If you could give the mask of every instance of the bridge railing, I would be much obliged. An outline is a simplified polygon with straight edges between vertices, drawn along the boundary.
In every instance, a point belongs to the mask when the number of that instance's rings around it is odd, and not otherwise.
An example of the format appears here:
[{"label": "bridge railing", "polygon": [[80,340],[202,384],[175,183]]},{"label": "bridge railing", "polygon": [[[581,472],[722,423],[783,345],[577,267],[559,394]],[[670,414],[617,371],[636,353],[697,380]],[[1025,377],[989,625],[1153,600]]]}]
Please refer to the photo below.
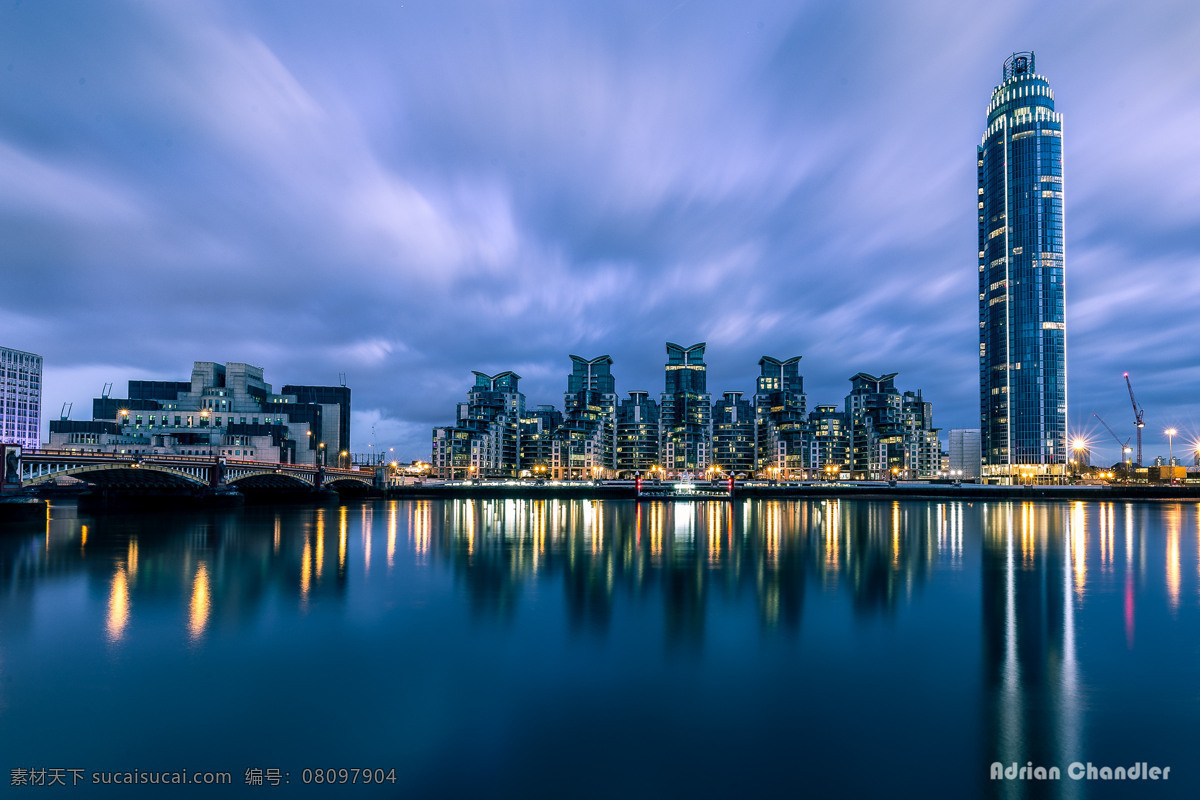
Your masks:
[{"label": "bridge railing", "polygon": [[[225,456],[196,456],[165,454],[142,454],[108,453],[83,450],[45,448],[24,451],[22,455],[23,460],[39,460],[43,458],[60,459],[94,459],[102,461],[128,462],[137,461],[143,462],[203,464],[216,465],[223,457],[227,467],[234,466],[268,469],[287,469],[310,472],[315,472],[320,468],[316,465],[287,463],[246,459],[236,459]],[[374,474],[376,467],[364,466],[354,469],[326,467],[326,474],[369,476]]]}]

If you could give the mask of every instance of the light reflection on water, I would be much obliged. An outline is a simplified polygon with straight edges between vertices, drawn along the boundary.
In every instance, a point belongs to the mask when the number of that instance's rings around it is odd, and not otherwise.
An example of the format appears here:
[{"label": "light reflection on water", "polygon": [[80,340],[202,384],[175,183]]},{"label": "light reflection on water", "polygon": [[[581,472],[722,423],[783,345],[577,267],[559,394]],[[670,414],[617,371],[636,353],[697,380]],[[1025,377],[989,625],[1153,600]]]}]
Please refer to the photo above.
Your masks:
[{"label": "light reflection on water", "polygon": [[[69,508],[56,508],[46,531],[0,537],[1,752],[25,752],[57,742],[37,715],[46,703],[95,738],[74,704],[96,701],[86,693],[59,698],[64,685],[84,687],[99,673],[115,686],[111,700],[132,707],[147,692],[214,718],[195,727],[201,742],[237,711],[237,698],[288,690],[310,699],[317,731],[338,729],[344,746],[385,757],[394,738],[421,740],[425,760],[405,768],[410,789],[450,763],[466,729],[478,747],[507,753],[511,767],[492,765],[489,780],[505,781],[524,763],[503,737],[553,750],[564,733],[549,720],[574,719],[568,735],[616,756],[601,730],[620,739],[638,733],[640,711],[653,708],[665,763],[686,763],[688,748],[732,728],[747,751],[844,767],[862,791],[928,786],[919,766],[931,744],[953,761],[953,793],[1022,796],[1022,788],[984,781],[990,761],[1066,765],[1073,760],[1168,759],[1199,743],[1192,727],[1163,721],[1199,712],[1200,663],[1186,643],[1200,638],[1200,505],[1109,503],[723,502],[657,503],[575,501],[469,500],[364,503],[333,508],[275,508],[183,516],[76,517]],[[379,667],[348,686],[389,710],[379,721],[346,730],[337,697],[348,665]],[[326,738],[265,717],[227,746],[253,748],[277,739],[303,755]],[[429,681],[428,673],[456,688],[425,710],[401,686]],[[216,674],[230,675],[238,690],[192,697],[183,689]],[[864,752],[902,781],[853,767]],[[865,703],[873,710],[868,725],[843,716]],[[1050,796],[1087,795],[1080,784],[1063,783]],[[141,742],[150,759],[169,756],[164,743]],[[182,661],[162,645],[173,640],[191,655]],[[161,687],[145,675],[171,675]],[[632,721],[611,729],[611,716]],[[538,711],[548,691],[555,704]]]}]

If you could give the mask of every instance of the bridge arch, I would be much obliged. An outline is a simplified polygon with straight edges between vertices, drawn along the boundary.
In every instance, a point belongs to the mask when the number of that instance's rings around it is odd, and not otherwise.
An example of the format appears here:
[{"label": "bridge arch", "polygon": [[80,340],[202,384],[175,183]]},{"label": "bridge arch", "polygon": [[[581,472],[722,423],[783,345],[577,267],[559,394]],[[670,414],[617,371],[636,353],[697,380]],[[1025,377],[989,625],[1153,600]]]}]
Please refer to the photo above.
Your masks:
[{"label": "bridge arch", "polygon": [[131,485],[147,487],[154,486],[181,488],[192,488],[209,486],[208,472],[202,468],[176,467],[157,464],[118,463],[114,464],[63,464],[59,469],[49,469],[30,476],[24,483],[27,487],[51,482],[57,477],[71,477],[104,487],[108,486]]},{"label": "bridge arch", "polygon": [[335,487],[339,484],[351,486],[360,486],[371,487],[374,485],[373,476],[369,477],[356,475],[352,476],[348,475],[329,475],[327,474],[323,485],[329,487]]},{"label": "bridge arch", "polygon": [[312,480],[306,480],[307,476],[302,476],[292,472],[270,469],[256,469],[258,470],[237,471],[233,474],[226,473],[226,485],[237,488],[250,489],[284,489],[288,490],[303,489],[313,489]]}]

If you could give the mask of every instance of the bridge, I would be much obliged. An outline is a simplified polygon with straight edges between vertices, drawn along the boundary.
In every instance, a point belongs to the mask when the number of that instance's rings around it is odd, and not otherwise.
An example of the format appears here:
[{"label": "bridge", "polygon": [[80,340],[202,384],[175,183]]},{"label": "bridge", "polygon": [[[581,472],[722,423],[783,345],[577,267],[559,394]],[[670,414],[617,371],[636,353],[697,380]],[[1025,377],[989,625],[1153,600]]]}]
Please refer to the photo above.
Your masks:
[{"label": "bridge", "polygon": [[191,490],[225,487],[256,490],[317,490],[325,488],[337,489],[339,485],[381,488],[384,472],[371,467],[348,469],[234,459],[225,457],[102,453],[73,450],[43,450],[25,450],[18,456],[21,488],[30,488],[53,482],[55,478],[65,476],[78,479],[105,489],[126,490]]}]

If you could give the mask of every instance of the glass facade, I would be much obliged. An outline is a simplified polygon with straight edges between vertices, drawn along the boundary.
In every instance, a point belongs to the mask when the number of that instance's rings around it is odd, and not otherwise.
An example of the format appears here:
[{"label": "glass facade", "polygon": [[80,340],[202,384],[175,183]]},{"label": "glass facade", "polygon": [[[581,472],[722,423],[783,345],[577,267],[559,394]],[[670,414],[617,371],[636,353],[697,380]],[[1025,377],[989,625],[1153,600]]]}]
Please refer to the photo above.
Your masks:
[{"label": "glass facade", "polygon": [[615,419],[617,400],[614,377],[611,371],[613,360],[607,354],[590,360],[571,354],[572,368],[564,398],[563,424],[555,434],[557,444],[555,460],[552,465],[555,477],[572,479],[609,478],[615,467]]},{"label": "glass facade", "polygon": [[833,405],[818,405],[809,417],[817,453],[816,463],[812,466],[824,477],[835,477],[845,470],[849,471],[850,457],[850,439],[848,419],[846,414]]},{"label": "glass facade", "polygon": [[711,421],[711,397],[706,388],[706,365],[704,361],[705,343],[695,344],[687,348],[668,342],[666,346],[668,359],[665,368],[665,392],[661,395],[660,422],[660,458],[665,469],[674,472],[696,472],[705,470],[710,465]]},{"label": "glass facade", "polygon": [[800,355],[784,360],[764,355],[759,361],[760,375],[757,380],[755,399],[757,439],[755,469],[766,477],[779,478],[803,477],[810,466],[812,435],[806,417],[807,398],[804,392],[803,379],[799,372]]},{"label": "glass facade", "polygon": [[486,432],[486,436],[476,437],[472,444],[474,451],[472,462],[474,477],[516,477],[519,469],[520,437],[520,423],[525,410],[525,397],[519,390],[520,376],[510,370],[491,376],[475,371],[476,383],[468,393],[468,407],[465,421],[460,414],[460,424],[469,419],[481,424],[480,433]]},{"label": "glass facade", "polygon": [[527,410],[521,418],[520,429],[521,470],[529,472],[531,476],[543,478],[548,476],[553,457],[553,433],[563,424],[563,414],[552,405],[539,405],[532,410]]},{"label": "glass facade", "polygon": [[849,463],[853,474],[871,479],[932,477],[941,470],[940,430],[932,427],[932,404],[924,401],[921,391],[900,393],[894,386],[895,373],[875,376],[860,372],[851,378],[852,388],[844,403],[849,435],[850,455]]},{"label": "glass facade", "polygon": [[510,370],[491,376],[475,370],[475,384],[468,392],[468,402],[458,404],[458,419],[455,425],[434,428],[431,459],[433,474],[437,477],[452,479],[491,477],[515,477],[519,471],[521,423],[525,412],[525,397],[519,390],[520,376]]},{"label": "glass facade", "polygon": [[658,405],[650,399],[647,391],[629,391],[629,398],[622,402],[617,411],[617,471],[623,478],[636,474],[648,475],[659,463],[658,444],[659,412]]},{"label": "glass facade", "polygon": [[723,399],[716,401],[713,406],[713,447],[714,465],[728,475],[752,477],[755,471],[756,429],[755,409],[749,400],[744,400],[742,392],[730,391],[724,393]]},{"label": "glass facade", "polygon": [[1054,111],[1054,94],[1045,78],[1036,73],[1033,52],[1021,52],[1004,61],[1003,83],[994,88],[988,109],[987,128],[977,152],[978,184],[978,228],[980,411],[981,452],[985,477],[1005,478],[1023,474],[1040,478],[1063,475],[1067,458],[1067,406],[1062,141],[1062,115]]}]

